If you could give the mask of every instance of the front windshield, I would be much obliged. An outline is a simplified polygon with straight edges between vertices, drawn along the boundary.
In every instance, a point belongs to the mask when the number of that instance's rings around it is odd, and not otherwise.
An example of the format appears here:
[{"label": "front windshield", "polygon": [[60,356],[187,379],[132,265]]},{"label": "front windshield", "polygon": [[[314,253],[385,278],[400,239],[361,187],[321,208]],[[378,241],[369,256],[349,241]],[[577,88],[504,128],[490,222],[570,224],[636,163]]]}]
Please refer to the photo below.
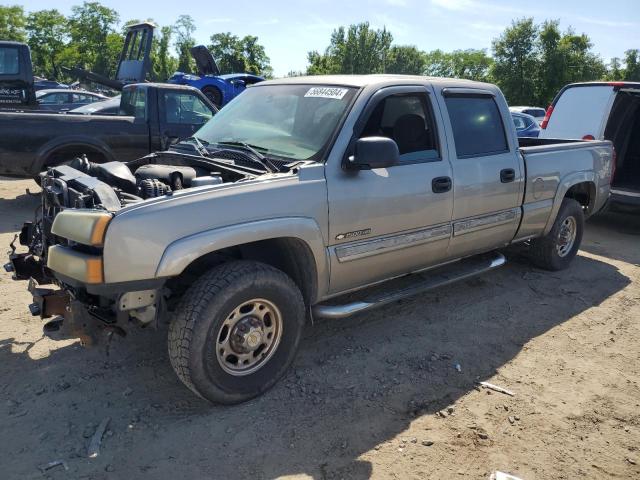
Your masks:
[{"label": "front windshield", "polygon": [[287,84],[289,85],[268,85],[249,88],[226,106],[196,133],[197,138],[210,144],[229,142],[247,143],[264,154],[290,158],[296,160],[317,160],[330,140],[356,91],[354,88]]}]

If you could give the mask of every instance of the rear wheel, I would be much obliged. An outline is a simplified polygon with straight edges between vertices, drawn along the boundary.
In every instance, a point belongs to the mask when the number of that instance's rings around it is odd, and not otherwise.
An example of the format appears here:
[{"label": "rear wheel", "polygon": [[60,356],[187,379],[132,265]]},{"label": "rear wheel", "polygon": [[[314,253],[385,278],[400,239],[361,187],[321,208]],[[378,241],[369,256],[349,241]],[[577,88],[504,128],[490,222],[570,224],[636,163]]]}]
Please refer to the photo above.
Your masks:
[{"label": "rear wheel", "polygon": [[235,261],[215,267],[193,284],[181,300],[169,329],[169,355],[172,366],[183,383],[197,394],[213,402],[231,404],[245,401],[262,393],[274,385],[286,371],[295,357],[305,319],[304,301],[298,288],[286,274],[272,267],[255,262]]},{"label": "rear wheel", "polygon": [[553,226],[547,235],[536,239],[531,242],[530,258],[536,266],[549,270],[559,270],[566,269],[576,255],[581,243],[584,229],[584,213],[582,207],[575,199],[565,198],[562,203]]},{"label": "rear wheel", "polygon": [[219,89],[209,86],[203,88],[202,91],[205,96],[219,109],[222,105],[222,95]]}]

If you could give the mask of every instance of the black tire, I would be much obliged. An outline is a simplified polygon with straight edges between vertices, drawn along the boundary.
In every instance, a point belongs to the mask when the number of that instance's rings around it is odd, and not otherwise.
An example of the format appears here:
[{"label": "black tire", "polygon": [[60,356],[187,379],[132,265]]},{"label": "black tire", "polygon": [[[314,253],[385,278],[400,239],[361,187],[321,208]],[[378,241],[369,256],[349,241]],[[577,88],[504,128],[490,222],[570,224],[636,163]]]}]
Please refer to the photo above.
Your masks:
[{"label": "black tire", "polygon": [[[229,404],[244,402],[268,390],[281,378],[293,361],[298,348],[305,319],[305,306],[301,292],[292,280],[283,272],[265,264],[247,261],[234,261],[217,266],[198,279],[183,296],[177,308],[169,328],[168,341],[169,355],[172,366],[182,382],[199,396],[216,403]],[[262,362],[256,371],[240,375],[224,371],[234,366],[219,359],[222,330],[227,327],[227,334],[230,338],[235,328],[243,328],[238,320],[233,328],[226,326],[239,306],[255,301],[266,301],[275,306],[280,316],[280,336],[268,357],[257,362]],[[264,336],[259,340],[268,342]]]},{"label": "black tire", "polygon": [[202,89],[203,94],[218,108],[221,108],[222,100],[222,95],[219,89],[215,87],[207,86]]},{"label": "black tire", "polygon": [[[555,221],[549,233],[543,237],[532,240],[529,255],[533,264],[539,267],[547,270],[556,271],[566,269],[576,255],[579,249],[583,235],[584,227],[584,213],[582,207],[576,200],[569,198],[565,198],[562,202]],[[571,218],[575,223],[575,236],[572,245],[561,255],[559,250],[562,250],[564,241],[561,237],[561,232],[566,222],[571,222]]]}]

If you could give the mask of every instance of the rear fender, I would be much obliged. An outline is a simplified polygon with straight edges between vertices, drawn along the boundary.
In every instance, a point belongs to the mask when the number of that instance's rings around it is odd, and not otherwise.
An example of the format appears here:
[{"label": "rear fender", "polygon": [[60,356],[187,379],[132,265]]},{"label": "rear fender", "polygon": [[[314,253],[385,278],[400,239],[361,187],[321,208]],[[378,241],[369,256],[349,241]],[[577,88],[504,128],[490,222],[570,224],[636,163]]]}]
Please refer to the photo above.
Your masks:
[{"label": "rear fender", "polygon": [[[543,234],[544,235],[548,234],[554,223],[563,200],[569,190],[574,186],[581,183],[592,183],[595,192],[596,178],[595,172],[589,171],[583,171],[569,174],[561,179],[554,198],[552,209]],[[595,198],[590,198],[590,206],[594,206]]]},{"label": "rear fender", "polygon": [[291,237],[303,241],[310,249],[314,257],[317,275],[318,298],[322,298],[327,293],[329,273],[328,260],[321,231],[317,223],[312,218],[298,217],[287,217],[244,223],[206,231],[177,240],[170,244],[165,250],[156,271],[155,277],[170,277],[180,275],[189,264],[205,255],[222,249],[259,241],[278,238]]},{"label": "rear fender", "polygon": [[47,160],[52,154],[61,149],[76,148],[80,154],[83,149],[95,151],[99,152],[105,157],[106,161],[113,161],[115,160],[108,145],[104,142],[98,139],[85,136],[75,136],[67,136],[55,138],[43,145],[38,151],[31,168],[31,172],[41,172]]}]

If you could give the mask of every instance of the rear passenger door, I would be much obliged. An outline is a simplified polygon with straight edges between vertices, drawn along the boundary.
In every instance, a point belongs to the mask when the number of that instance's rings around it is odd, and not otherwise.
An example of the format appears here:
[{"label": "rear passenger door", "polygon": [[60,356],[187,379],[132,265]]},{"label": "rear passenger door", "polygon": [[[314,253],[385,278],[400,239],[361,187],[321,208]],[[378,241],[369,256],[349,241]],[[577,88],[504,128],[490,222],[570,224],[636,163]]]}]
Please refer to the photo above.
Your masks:
[{"label": "rear passenger door", "polygon": [[493,92],[486,90],[462,88],[449,88],[442,90],[442,100],[453,138],[449,140],[449,150],[453,171],[454,186],[453,233],[449,248],[449,257],[456,257],[468,255],[492,249],[510,242],[516,233],[521,215],[521,203],[524,173],[521,169],[518,148],[510,126],[505,125],[503,119],[512,120],[508,110],[501,112]]}]

